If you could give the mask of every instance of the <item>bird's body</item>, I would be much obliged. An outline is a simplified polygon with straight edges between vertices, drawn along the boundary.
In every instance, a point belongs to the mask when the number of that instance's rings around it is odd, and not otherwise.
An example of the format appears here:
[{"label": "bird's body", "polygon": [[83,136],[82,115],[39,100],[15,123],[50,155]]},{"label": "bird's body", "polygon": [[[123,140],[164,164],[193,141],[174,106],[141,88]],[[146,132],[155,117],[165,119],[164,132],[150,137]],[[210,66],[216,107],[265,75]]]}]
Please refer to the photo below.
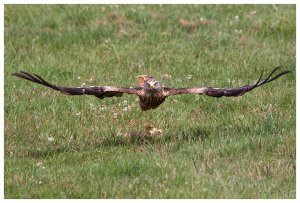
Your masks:
[{"label": "bird's body", "polygon": [[144,96],[139,96],[140,101],[139,102],[140,106],[142,111],[145,111],[150,109],[154,109],[156,108],[165,101],[166,97],[164,96],[162,91],[158,92],[152,93],[149,94],[145,94]]},{"label": "bird's body", "polygon": [[34,74],[34,75],[22,71],[18,73],[13,73],[13,75],[48,87],[67,95],[93,95],[100,99],[104,99],[106,97],[111,97],[115,96],[119,97],[123,95],[124,93],[137,95],[139,97],[141,110],[144,111],[157,108],[161,104],[165,101],[166,98],[173,95],[184,94],[202,94],[213,97],[222,97],[224,96],[229,97],[236,96],[240,96],[260,86],[270,82],[285,74],[291,72],[287,70],[282,72],[271,78],[274,72],[280,68],[275,68],[267,78],[261,81],[262,74],[258,81],[253,85],[245,85],[241,87],[235,88],[219,88],[205,87],[183,88],[175,88],[163,87],[161,83],[150,76],[142,75],[137,77],[139,85],[139,87],[131,88],[123,87],[101,86],[79,87],[63,87],[54,85],[49,83],[39,76]]}]

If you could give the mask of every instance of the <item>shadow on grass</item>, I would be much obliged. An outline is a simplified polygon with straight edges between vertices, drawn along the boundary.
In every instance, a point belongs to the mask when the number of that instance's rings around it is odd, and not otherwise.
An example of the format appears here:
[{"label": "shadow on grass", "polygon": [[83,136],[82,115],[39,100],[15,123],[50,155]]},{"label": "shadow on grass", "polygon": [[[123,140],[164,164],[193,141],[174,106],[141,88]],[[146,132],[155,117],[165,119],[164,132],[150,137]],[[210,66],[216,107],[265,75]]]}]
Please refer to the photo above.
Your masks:
[{"label": "shadow on grass", "polygon": [[134,131],[130,132],[128,137],[113,137],[105,138],[95,147],[106,146],[106,147],[113,146],[120,146],[137,145],[141,145],[150,144],[157,145],[164,144],[168,142],[177,142],[182,144],[187,143],[199,141],[203,141],[210,135],[210,131],[197,127],[199,128],[196,128],[190,129],[186,131],[170,132],[163,134],[159,135],[149,136],[145,135],[145,133],[140,131]]},{"label": "shadow on grass", "polygon": [[145,136],[145,133],[140,131],[131,131],[127,137],[118,136],[106,137],[101,139],[89,141],[86,145],[78,146],[77,145],[61,146],[54,147],[38,150],[31,149],[26,151],[22,156],[27,156],[31,157],[35,159],[44,158],[58,154],[63,153],[74,153],[79,152],[83,150],[94,148],[105,147],[115,147],[132,146],[155,145],[159,146],[160,145],[164,145],[171,142],[176,143],[178,149],[182,145],[188,143],[202,142],[209,137],[210,133],[209,131],[198,127],[199,128],[193,128],[188,130],[184,130],[176,132],[171,132],[159,135],[149,136]]}]

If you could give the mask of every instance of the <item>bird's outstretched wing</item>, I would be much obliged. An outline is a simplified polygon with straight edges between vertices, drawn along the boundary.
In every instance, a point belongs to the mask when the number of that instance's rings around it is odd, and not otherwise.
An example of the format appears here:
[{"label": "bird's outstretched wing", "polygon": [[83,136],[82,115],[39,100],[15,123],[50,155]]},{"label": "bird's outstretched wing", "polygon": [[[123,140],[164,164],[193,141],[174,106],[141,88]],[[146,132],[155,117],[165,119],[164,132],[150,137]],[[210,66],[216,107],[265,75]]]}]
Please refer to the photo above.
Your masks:
[{"label": "bird's outstretched wing", "polygon": [[61,92],[61,93],[69,95],[93,95],[101,99],[105,98],[106,97],[111,97],[115,96],[119,97],[123,95],[124,93],[131,94],[140,95],[141,93],[142,88],[139,87],[135,88],[116,87],[106,86],[101,86],[79,87],[62,87],[54,85],[49,83],[39,76],[35,74],[33,75],[29,73],[22,71],[17,73],[13,73],[12,75],[31,81],[48,87]]},{"label": "bird's outstretched wing", "polygon": [[203,94],[208,96],[217,97],[222,97],[224,96],[229,97],[236,96],[240,96],[258,87],[268,83],[286,74],[291,72],[288,70],[283,71],[271,78],[271,76],[281,67],[277,67],[272,71],[268,77],[262,80],[262,73],[258,81],[253,85],[246,85],[236,88],[215,88],[211,87],[191,88],[166,88],[166,86],[163,90],[165,96],[168,96],[180,94]]}]

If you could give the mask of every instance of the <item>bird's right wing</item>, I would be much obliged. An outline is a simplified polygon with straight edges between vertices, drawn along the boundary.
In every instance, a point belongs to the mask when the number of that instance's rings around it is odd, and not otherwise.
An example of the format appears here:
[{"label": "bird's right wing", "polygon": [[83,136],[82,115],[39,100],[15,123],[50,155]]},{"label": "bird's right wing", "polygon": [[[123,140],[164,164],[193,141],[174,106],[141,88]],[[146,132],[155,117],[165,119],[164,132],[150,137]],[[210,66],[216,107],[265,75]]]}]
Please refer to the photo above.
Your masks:
[{"label": "bird's right wing", "polygon": [[111,97],[115,96],[119,97],[123,95],[124,93],[131,94],[140,95],[141,93],[142,88],[139,87],[135,88],[118,87],[106,86],[101,86],[79,87],[63,87],[54,85],[49,83],[39,76],[35,74],[33,75],[29,73],[22,71],[17,73],[13,73],[12,75],[40,84],[48,87],[61,92],[62,93],[68,95],[93,95],[101,99],[105,98],[106,97]]},{"label": "bird's right wing", "polygon": [[240,87],[234,88],[215,88],[211,87],[189,88],[163,88],[164,95],[167,97],[168,96],[182,94],[202,94],[213,97],[222,97],[224,96],[229,97],[236,96],[240,96],[258,87],[268,83],[290,72],[291,71],[287,70],[283,71],[272,78],[271,77],[279,68],[280,67],[276,67],[266,79],[261,80],[262,76],[262,73],[261,75],[257,82],[253,85],[245,85]]}]

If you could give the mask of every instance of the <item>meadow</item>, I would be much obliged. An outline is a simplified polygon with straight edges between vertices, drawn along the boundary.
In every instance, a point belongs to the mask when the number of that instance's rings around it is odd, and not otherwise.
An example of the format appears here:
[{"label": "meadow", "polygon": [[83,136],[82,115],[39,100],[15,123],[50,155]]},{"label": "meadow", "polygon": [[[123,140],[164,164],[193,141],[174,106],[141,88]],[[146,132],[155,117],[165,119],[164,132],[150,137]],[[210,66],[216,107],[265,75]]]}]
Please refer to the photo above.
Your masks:
[{"label": "meadow", "polygon": [[[5,77],[4,130],[4,190],[5,198],[200,198],[296,198],[296,5],[4,5],[4,33],[5,37],[4,70]],[[136,75],[152,75],[168,87],[236,87],[255,82],[263,70],[265,75],[277,66],[281,66],[292,73],[242,96],[233,98],[215,98],[199,95],[182,95],[170,97],[157,109],[141,113],[136,96],[128,95],[100,100],[92,96],[68,96],[39,85],[11,76],[11,73],[23,70],[40,75],[49,82],[63,86],[82,86],[103,85],[132,87],[137,85]],[[146,138],[140,135],[146,122],[162,132]]]}]

